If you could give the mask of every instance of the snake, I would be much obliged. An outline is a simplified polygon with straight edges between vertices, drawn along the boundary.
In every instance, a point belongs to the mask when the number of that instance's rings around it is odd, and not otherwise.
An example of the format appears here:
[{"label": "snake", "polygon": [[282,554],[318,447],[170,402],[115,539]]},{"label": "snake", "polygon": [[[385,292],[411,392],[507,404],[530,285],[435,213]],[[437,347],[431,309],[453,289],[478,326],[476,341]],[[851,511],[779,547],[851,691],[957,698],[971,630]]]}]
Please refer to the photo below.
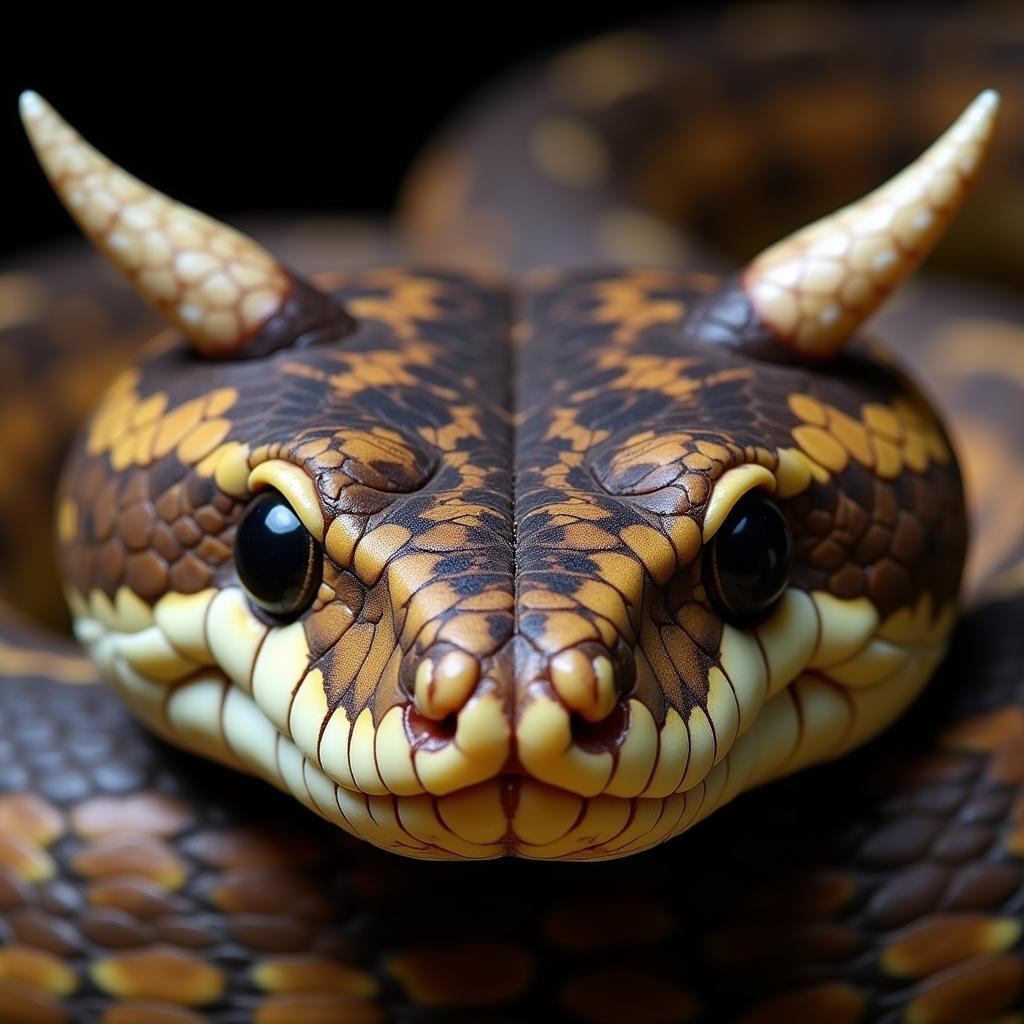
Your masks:
[{"label": "snake", "polygon": [[[45,175],[102,260],[78,246],[23,260],[0,280],[3,436],[12,453],[0,500],[5,527],[0,642],[0,1020],[14,1024],[187,1024],[566,1020],[602,1024],[1018,1021],[1024,1000],[1021,785],[1024,780],[1020,487],[1019,215],[1023,35],[1018,21],[978,12],[862,16],[881,52],[865,58],[856,22],[767,6],[675,31],[621,33],[580,44],[507,81],[447,126],[413,167],[394,229],[368,242],[266,222],[244,234],[156,192],[94,149],[37,93],[22,95],[22,120]],[[934,261],[956,277],[908,280],[947,231]],[[975,63],[948,68],[948,50],[971,42]]]}]

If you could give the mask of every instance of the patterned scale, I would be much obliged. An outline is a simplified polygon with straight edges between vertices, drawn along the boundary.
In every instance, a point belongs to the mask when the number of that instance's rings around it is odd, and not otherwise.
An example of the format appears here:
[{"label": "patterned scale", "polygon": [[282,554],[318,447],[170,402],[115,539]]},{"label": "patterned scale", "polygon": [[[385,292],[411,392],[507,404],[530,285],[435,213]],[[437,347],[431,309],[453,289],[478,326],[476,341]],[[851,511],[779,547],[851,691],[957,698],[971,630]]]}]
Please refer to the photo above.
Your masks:
[{"label": "patterned scale", "polygon": [[138,727],[104,686],[79,683],[84,661],[44,662],[53,649],[39,648],[39,669],[23,668],[24,687],[4,687],[0,778],[9,793],[0,799],[0,1019],[21,1024],[220,1024],[305,1022],[573,1020],[593,1024],[738,1020],[751,1024],[791,1021],[1002,1021],[1020,1001],[1024,979],[1019,913],[1024,891],[1024,848],[1018,820],[1024,793],[1024,716],[1020,711],[1021,601],[984,607],[960,624],[951,661],[899,729],[852,759],[744,797],[683,839],[636,858],[581,868],[510,861],[478,865],[416,864],[372,849],[294,807],[291,801],[165,746]]},{"label": "patterned scale", "polygon": [[[0,281],[0,422],[20,461],[0,482],[4,598],[0,623],[0,1020],[6,1024],[196,1024],[565,1020],[587,1024],[839,1022],[1011,1024],[1024,1007],[1022,599],[1012,595],[1024,546],[1013,479],[1024,422],[1020,297],[991,286],[911,284],[874,325],[925,386],[922,393],[880,347],[860,339],[836,356],[864,294],[833,309],[827,265],[795,283],[777,268],[821,241],[809,228],[723,281],[716,272],[877,181],[922,147],[981,84],[995,83],[1012,102],[991,182],[939,255],[945,266],[1014,281],[1019,175],[1020,24],[984,10],[935,18],[788,9],[774,20],[744,6],[687,32],[622,34],[561,54],[465,115],[413,172],[398,234],[350,245],[332,231],[256,226],[257,244],[159,195],[86,148],[35,96],[25,116],[49,177],[85,230],[178,330],[159,335],[112,387],[77,440],[57,495],[58,558],[76,627],[102,674],[67,640],[21,617],[60,623],[41,507],[69,432],[158,323],[78,251],[26,261]],[[737,625],[716,608],[702,555],[738,501],[769,488],[795,545],[788,588],[769,616]],[[232,552],[249,502],[267,486],[280,493],[328,557],[309,609],[287,626],[246,600]],[[887,292],[946,223],[978,167],[994,105],[984,93],[932,161],[944,178],[898,230],[866,229],[873,282]],[[966,585],[981,599],[950,636],[951,653],[922,698],[917,695],[948,643],[965,544],[957,451],[964,465],[974,542]],[[474,272],[334,269],[426,254]],[[538,271],[509,286],[506,270],[608,261],[676,269]],[[417,857],[599,859],[588,866],[514,859],[452,865],[406,860],[376,845]],[[859,752],[748,794],[746,789],[868,742]],[[291,796],[166,744],[154,734],[291,791]],[[815,322],[786,325],[788,287]],[[894,256],[870,232],[915,243]],[[967,40],[975,63],[947,64]],[[871,739],[913,701],[898,726]]]}]

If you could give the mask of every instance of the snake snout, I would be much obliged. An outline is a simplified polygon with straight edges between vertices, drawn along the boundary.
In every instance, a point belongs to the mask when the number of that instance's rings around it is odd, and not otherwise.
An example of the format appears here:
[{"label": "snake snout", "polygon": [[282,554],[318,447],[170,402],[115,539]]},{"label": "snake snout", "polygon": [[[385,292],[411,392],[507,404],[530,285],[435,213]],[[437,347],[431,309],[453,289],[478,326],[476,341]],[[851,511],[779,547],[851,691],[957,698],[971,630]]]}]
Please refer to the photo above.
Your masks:
[{"label": "snake snout", "polygon": [[622,698],[632,687],[635,677],[635,665],[632,653],[628,651],[613,652],[596,643],[586,643],[562,651],[552,657],[549,664],[549,676],[552,689],[570,713],[586,726],[597,726],[612,717],[620,706]]},{"label": "snake snout", "polygon": [[519,637],[490,657],[478,657],[451,642],[436,642],[423,651],[408,653],[400,671],[401,686],[410,702],[404,725],[414,753],[418,777],[430,793],[445,793],[498,776],[527,776],[565,790],[592,795],[601,791],[640,720],[640,729],[651,720],[645,708],[635,708],[636,671],[632,651],[621,642],[611,646],[590,639],[545,656]]},{"label": "snake snout", "polygon": [[402,722],[401,734],[385,742],[386,751],[378,744],[378,755],[393,756],[404,765],[410,757],[416,778],[415,787],[438,797],[495,778],[509,759],[511,747],[511,729],[503,685],[482,659],[451,642],[439,641],[422,651],[406,653],[398,676],[407,701],[404,711],[394,707]]},{"label": "snake snout", "polygon": [[480,680],[481,668],[478,658],[453,645],[440,644],[432,647],[427,652],[416,657],[407,658],[403,673],[403,679],[418,713],[427,719],[438,722],[458,713],[467,703]]}]

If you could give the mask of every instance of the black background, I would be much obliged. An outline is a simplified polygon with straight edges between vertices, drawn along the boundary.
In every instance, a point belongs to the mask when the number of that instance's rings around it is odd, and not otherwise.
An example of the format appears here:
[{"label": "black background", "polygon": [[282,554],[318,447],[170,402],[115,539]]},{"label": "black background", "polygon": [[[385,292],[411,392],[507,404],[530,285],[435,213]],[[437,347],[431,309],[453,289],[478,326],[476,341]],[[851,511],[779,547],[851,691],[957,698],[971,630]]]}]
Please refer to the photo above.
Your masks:
[{"label": "black background", "polygon": [[0,256],[10,266],[25,247],[68,234],[73,228],[39,172],[17,120],[17,94],[24,88],[36,88],[96,146],[149,183],[211,214],[272,210],[388,211],[409,162],[440,124],[488,82],[534,57],[607,29],[679,18],[701,20],[722,5],[630,1],[628,5],[487,3],[473,5],[343,4],[327,13],[310,7],[136,5],[115,15],[89,11],[72,18],[53,7],[31,11],[24,25],[0,24],[0,141],[8,202],[0,235]]},{"label": "black background", "polygon": [[196,12],[172,7],[169,12],[141,6],[104,24],[71,25],[54,11],[52,23],[9,33],[0,46],[0,137],[12,203],[4,216],[0,256],[72,232],[70,221],[50,193],[23,136],[17,114],[17,96],[24,87],[38,90],[92,143],[145,181],[208,213],[289,209],[387,212],[408,164],[435,129],[489,80],[535,56],[606,29],[679,15],[698,19],[707,13],[700,5],[631,3],[629,8],[573,5],[538,7],[487,4],[465,9],[403,4],[339,5],[329,17],[303,8],[239,7],[230,14],[212,4]]}]

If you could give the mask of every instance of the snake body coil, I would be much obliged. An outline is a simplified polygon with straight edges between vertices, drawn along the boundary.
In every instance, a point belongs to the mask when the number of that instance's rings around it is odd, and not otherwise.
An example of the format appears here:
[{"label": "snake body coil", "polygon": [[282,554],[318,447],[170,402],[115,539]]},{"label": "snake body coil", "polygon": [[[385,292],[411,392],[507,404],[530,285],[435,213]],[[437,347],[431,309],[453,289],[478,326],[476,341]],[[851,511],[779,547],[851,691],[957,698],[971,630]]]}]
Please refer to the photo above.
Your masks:
[{"label": "snake body coil", "polygon": [[[686,831],[744,791],[859,748],[903,713],[937,670],[956,620],[968,528],[959,467],[937,412],[886,351],[857,337],[860,325],[939,241],[978,172],[991,137],[998,99],[985,91],[918,160],[876,192],[766,249],[732,278],[691,270],[539,270],[515,287],[469,272],[384,269],[296,273],[249,238],[153,192],[92,149],[35,93],[22,99],[25,123],[46,173],[85,232],[174,327],[153,339],[107,391],[70,452],[56,496],[58,560],[77,636],[120,699],[162,740],[269,781],[341,830],[319,826],[212,768],[208,791],[174,755],[133,729],[79,658],[12,619],[0,636],[13,675],[45,681],[2,706],[11,723],[0,841],[0,1018],[18,1022],[377,1020],[394,1011],[445,1019],[455,1005],[584,1020],[985,1020],[1011,1005],[1021,989],[1020,924],[1008,909],[1020,883],[1008,818],[1020,735],[1010,603],[964,625],[952,658],[903,743],[910,752],[937,734],[949,751],[882,774],[890,796],[856,795],[817,829],[790,820],[868,764],[865,756],[776,786],[754,866],[719,863],[744,826],[734,813],[647,857],[651,876],[609,863],[588,880],[543,877],[544,866],[439,870],[380,860],[342,833],[417,859],[619,860]],[[527,148],[535,164],[574,188],[600,172],[601,150],[569,120],[547,117]],[[416,892],[423,923],[392,939],[393,915],[378,910],[368,936],[338,916]],[[975,688],[958,693],[965,651],[978,635],[990,646]],[[542,940],[576,966],[557,978],[533,956]],[[54,701],[47,761],[31,754],[33,729]],[[436,153],[421,173],[421,211],[436,210]],[[1015,529],[991,562],[1010,565],[1021,543]],[[430,950],[426,937],[443,915],[451,941]],[[506,905],[508,883],[529,896],[519,910]],[[780,839],[806,836],[799,864]],[[451,209],[452,234],[478,222]],[[94,722],[92,743],[73,736],[81,720]]]}]

